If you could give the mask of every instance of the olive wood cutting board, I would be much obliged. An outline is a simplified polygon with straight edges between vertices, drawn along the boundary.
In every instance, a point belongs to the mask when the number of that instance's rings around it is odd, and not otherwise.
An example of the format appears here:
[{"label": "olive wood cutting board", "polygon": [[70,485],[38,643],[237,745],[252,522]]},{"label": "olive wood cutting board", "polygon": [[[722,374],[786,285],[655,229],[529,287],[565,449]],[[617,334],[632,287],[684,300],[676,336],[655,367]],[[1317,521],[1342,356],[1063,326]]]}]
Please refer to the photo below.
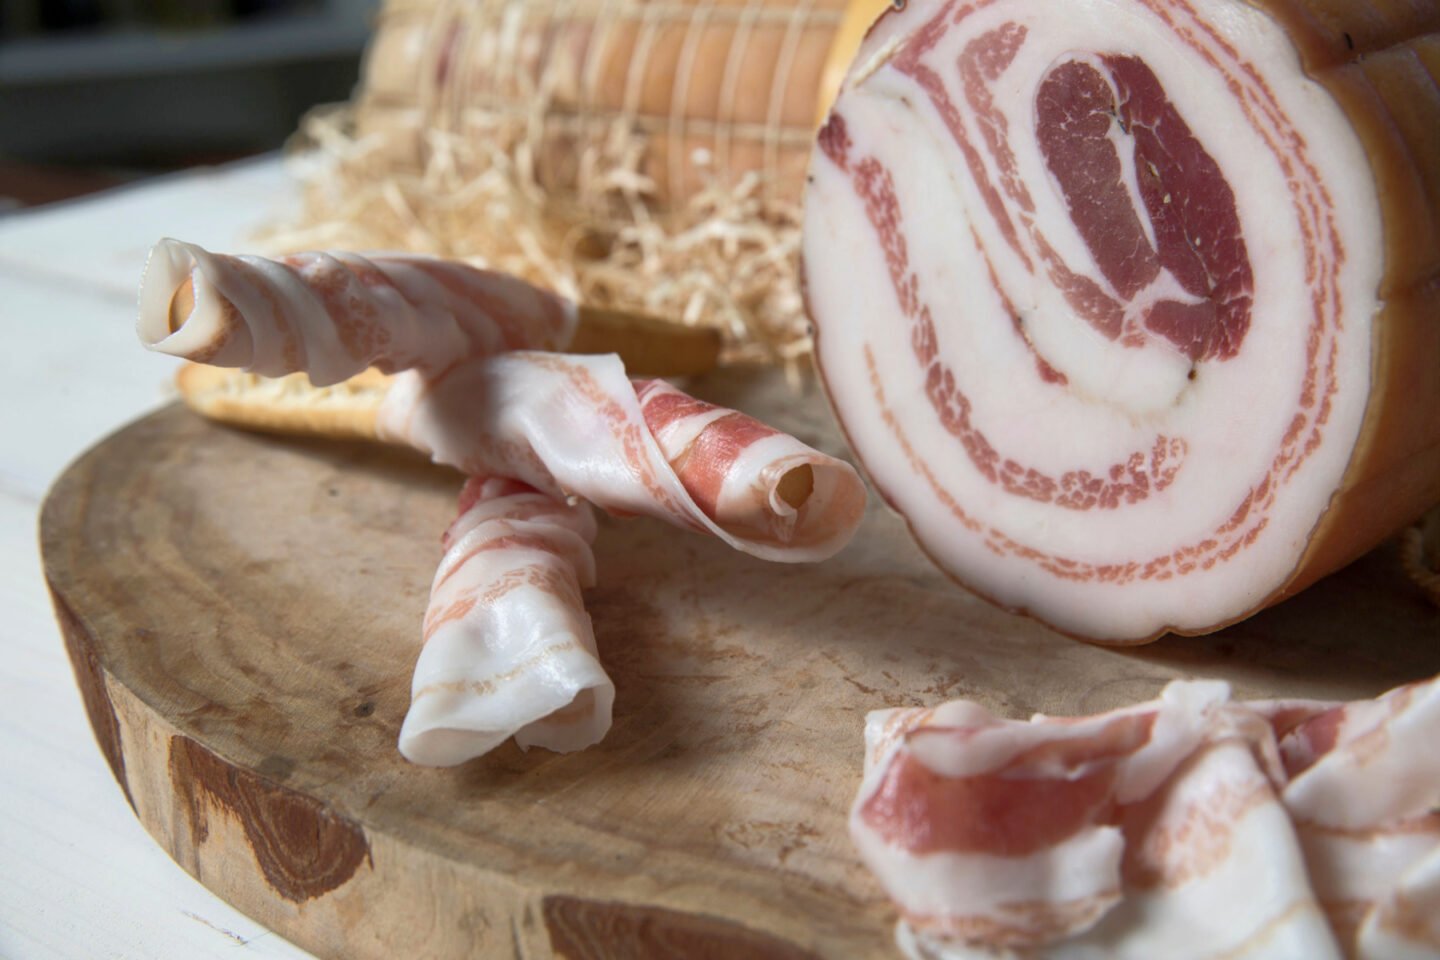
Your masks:
[{"label": "olive wood cutting board", "polygon": [[[321,957],[893,957],[891,908],[849,844],[844,820],[861,775],[863,718],[869,709],[973,698],[1012,717],[1100,711],[1151,697],[1172,677],[1228,678],[1239,696],[1365,697],[1440,671],[1440,615],[1403,576],[1394,546],[1382,548],[1291,601],[1206,639],[1171,638],[1143,648],[1110,649],[1082,644],[995,608],[956,587],[927,563],[895,516],[875,503],[850,548],[823,565],[766,564],[654,521],[603,519],[595,550],[600,584],[585,594],[604,665],[616,683],[615,724],[602,744],[570,756],[506,745],[457,769],[411,767],[395,752],[429,586],[461,480],[406,452],[359,444],[270,437],[209,424],[177,405],[130,425],[86,454],[56,483],[42,512],[42,556],[67,646],[98,743],[139,820],[180,865],[228,902]],[[797,393],[776,374],[732,370],[691,384],[698,396],[748,410],[826,451],[844,455],[843,442],[813,384]]]}]

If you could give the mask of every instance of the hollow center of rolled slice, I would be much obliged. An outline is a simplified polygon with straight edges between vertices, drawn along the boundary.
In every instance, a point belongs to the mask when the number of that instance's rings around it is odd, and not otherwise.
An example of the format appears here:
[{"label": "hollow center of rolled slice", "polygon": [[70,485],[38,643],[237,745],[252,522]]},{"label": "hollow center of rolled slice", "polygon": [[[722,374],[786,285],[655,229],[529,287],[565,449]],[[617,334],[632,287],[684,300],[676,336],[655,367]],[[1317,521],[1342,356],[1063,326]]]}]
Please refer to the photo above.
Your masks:
[{"label": "hollow center of rolled slice", "polygon": [[193,278],[187,276],[183,283],[176,289],[170,302],[168,313],[168,329],[171,334],[178,332],[194,311],[196,301]]},{"label": "hollow center of rolled slice", "polygon": [[810,465],[806,464],[787,471],[777,483],[776,492],[785,503],[798,510],[810,497],[814,489],[814,471]]}]

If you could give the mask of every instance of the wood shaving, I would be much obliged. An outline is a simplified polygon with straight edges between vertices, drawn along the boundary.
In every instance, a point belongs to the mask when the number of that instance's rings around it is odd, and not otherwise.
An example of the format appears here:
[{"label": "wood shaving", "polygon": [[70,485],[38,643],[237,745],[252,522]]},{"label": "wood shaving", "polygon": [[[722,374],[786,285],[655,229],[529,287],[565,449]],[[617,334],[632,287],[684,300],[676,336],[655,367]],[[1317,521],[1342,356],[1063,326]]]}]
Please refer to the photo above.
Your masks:
[{"label": "wood shaving", "polygon": [[276,226],[259,239],[268,251],[278,253],[310,249],[401,250],[433,254],[508,272],[592,306],[649,314],[683,324],[718,327],[726,338],[723,362],[783,363],[794,377],[812,348],[798,281],[801,205],[767,193],[762,175],[748,174],[729,187],[716,179],[677,208],[662,211],[654,202],[655,184],[641,172],[646,137],[618,121],[603,138],[581,145],[579,188],[573,196],[559,197],[542,189],[535,173],[532,137],[545,113],[544,99],[536,96],[531,116],[471,111],[464,136],[433,128],[415,131],[425,145],[423,167],[414,173],[393,161],[393,137],[357,137],[351,105],[322,107],[308,115],[290,148],[290,166],[302,185],[303,205],[297,222]]}]

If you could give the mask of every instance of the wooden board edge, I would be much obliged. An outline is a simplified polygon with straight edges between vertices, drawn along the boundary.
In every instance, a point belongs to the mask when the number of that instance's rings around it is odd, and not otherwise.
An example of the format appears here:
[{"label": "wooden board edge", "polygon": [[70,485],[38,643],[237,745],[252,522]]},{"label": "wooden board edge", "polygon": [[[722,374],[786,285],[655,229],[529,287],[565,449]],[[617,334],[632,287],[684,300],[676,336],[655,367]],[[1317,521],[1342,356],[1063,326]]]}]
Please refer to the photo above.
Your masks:
[{"label": "wooden board edge", "polygon": [[[389,958],[397,955],[514,957],[557,956],[578,960],[745,957],[760,960],[818,960],[811,950],[724,918],[639,904],[528,891],[503,878],[475,875],[475,870],[457,862],[414,863],[425,855],[377,836],[374,846],[362,826],[309,797],[223,758],[171,726],[104,670],[87,631],[52,587],[57,616],[97,742],[131,808],[147,832],[184,871],[245,914],[320,957]],[[366,919],[404,915],[375,901],[409,879],[422,888],[472,891],[479,911],[440,912],[417,923],[366,923]],[[434,901],[453,903],[455,898],[441,894]]]}]

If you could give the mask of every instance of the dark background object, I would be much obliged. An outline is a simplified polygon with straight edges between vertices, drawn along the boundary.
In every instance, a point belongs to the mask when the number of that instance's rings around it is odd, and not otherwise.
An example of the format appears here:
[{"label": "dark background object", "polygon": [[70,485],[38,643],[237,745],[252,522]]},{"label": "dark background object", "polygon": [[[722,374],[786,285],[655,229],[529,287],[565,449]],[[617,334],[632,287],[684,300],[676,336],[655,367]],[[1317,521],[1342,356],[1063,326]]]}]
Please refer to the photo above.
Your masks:
[{"label": "dark background object", "polygon": [[304,112],[316,104],[347,99],[358,80],[360,58],[379,0],[0,0],[0,208],[39,202],[158,172],[226,160],[277,148],[295,130]]}]

